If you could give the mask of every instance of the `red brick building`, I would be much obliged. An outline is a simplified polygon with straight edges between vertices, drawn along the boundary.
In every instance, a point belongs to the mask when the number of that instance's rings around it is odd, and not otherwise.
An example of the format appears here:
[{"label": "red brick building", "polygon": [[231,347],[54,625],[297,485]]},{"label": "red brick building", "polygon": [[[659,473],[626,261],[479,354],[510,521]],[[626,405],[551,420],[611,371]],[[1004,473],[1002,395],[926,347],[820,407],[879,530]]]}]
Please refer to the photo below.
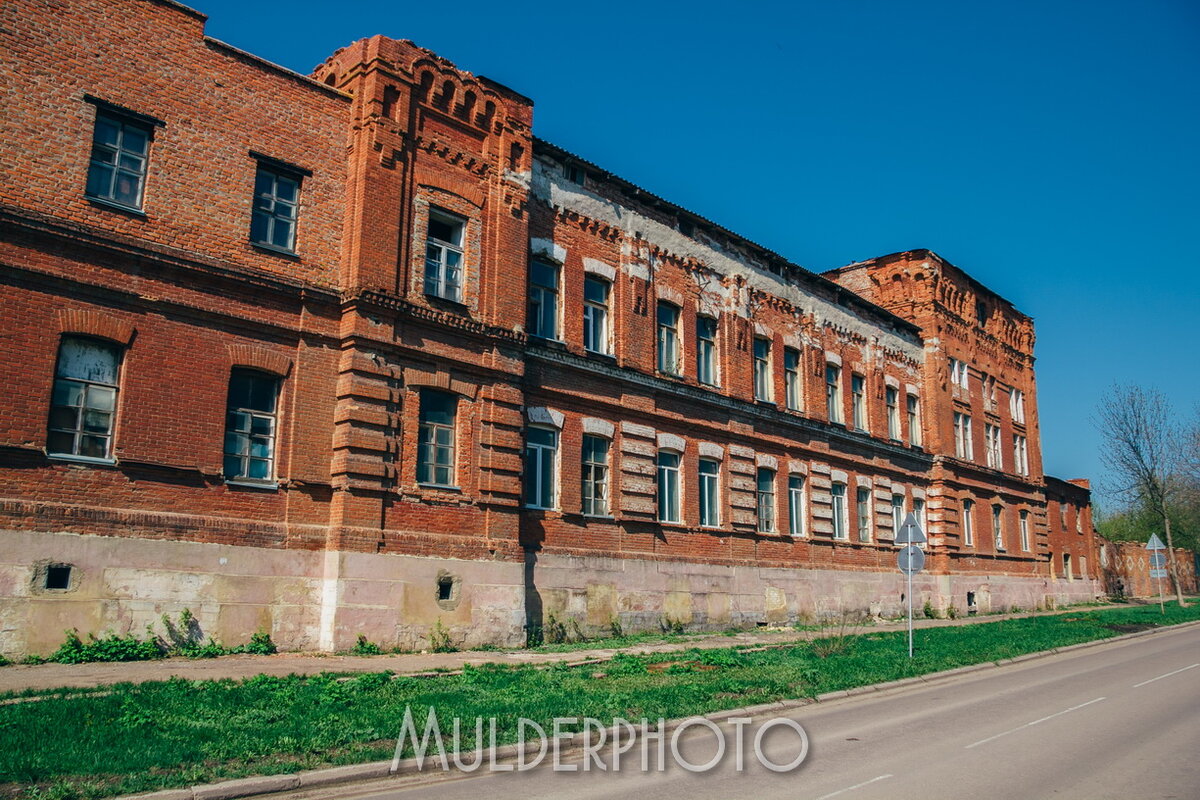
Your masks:
[{"label": "red brick building", "polygon": [[931,535],[919,602],[984,609],[1085,599],[1098,591],[1091,524],[1077,535],[1054,528],[1059,504],[1087,509],[1087,490],[1042,475],[1030,318],[928,250],[897,254],[819,275],[532,135],[532,100],[409,43],[375,36],[339,51],[307,78],[203,36],[204,16],[167,0],[79,0],[66,13],[21,0],[0,10],[4,106],[0,149],[0,481],[0,652],[46,652],[65,629],[135,631],[188,607],[206,632],[233,643],[266,628],[283,647],[342,649],[360,633],[384,644],[422,647],[439,620],[459,644],[517,643],[550,612],[590,630],[681,622],[699,628],[786,622],[847,609],[896,614],[903,591],[892,542],[897,519],[915,511]]}]

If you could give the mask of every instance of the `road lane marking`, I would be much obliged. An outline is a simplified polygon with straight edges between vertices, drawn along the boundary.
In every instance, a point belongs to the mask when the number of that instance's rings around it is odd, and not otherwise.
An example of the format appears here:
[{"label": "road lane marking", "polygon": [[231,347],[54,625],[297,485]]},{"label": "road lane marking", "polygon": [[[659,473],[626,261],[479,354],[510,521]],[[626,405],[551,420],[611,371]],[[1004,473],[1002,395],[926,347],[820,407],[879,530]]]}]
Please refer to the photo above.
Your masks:
[{"label": "road lane marking", "polygon": [[1153,678],[1134,685],[1133,688],[1137,688],[1161,679],[1175,675],[1180,673],[1200,666],[1200,663],[1196,663],[1188,666]]},{"label": "road lane marking", "polygon": [[1031,722],[1025,724],[973,743],[966,746],[964,749],[971,749],[980,745],[990,742],[1007,735],[1041,723],[1096,703],[1105,700],[1105,697],[1099,697],[1092,700]]},{"label": "road lane marking", "polygon": [[884,774],[858,784],[821,796],[818,800],[826,800],[866,786],[894,776],[891,774]]}]

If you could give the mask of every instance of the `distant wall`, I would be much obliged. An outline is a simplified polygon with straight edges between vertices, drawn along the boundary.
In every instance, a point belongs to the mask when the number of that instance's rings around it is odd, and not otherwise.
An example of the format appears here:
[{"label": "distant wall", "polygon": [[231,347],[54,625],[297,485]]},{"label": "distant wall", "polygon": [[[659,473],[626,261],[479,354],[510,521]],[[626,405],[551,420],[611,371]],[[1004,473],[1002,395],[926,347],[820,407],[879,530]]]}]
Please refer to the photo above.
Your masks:
[{"label": "distant wall", "polygon": [[[1105,591],[1111,595],[1123,595],[1133,597],[1149,597],[1159,594],[1159,581],[1150,577],[1149,554],[1144,544],[1136,542],[1115,542],[1099,539],[1100,561]],[[1175,548],[1175,558],[1183,594],[1194,594],[1198,592],[1196,568],[1196,553],[1182,548]],[[1162,580],[1162,591],[1166,594],[1172,594],[1174,590],[1169,577]]]}]

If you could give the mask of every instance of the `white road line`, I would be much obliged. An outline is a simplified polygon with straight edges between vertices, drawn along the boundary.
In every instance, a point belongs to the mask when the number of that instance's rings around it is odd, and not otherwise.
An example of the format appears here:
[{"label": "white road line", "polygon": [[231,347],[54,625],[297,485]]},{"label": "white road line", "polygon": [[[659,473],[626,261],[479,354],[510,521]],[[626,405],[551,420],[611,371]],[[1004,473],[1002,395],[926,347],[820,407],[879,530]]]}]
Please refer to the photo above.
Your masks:
[{"label": "white road line", "polygon": [[1132,688],[1137,688],[1161,679],[1175,675],[1180,673],[1200,666],[1200,663],[1196,663],[1180,669],[1164,674],[1137,684],[1134,684]]},{"label": "white road line", "polygon": [[818,800],[826,800],[874,783],[894,776],[891,774],[884,774],[858,784],[821,796]]},{"label": "white road line", "polygon": [[1092,700],[1031,722],[1025,724],[973,743],[964,747],[964,749],[971,749],[978,746],[995,740],[1002,737],[1049,720],[1096,703],[1106,699],[1105,697],[1099,697]]}]

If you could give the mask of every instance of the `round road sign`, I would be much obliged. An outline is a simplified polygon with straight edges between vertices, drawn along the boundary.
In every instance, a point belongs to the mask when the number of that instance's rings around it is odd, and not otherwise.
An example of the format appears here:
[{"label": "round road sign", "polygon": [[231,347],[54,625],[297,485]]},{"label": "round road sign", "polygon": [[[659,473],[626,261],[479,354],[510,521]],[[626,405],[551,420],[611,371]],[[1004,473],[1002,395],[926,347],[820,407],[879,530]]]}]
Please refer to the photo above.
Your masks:
[{"label": "round road sign", "polygon": [[906,574],[912,574],[918,572],[923,568],[925,561],[925,552],[915,545],[909,545],[898,552],[898,565],[900,570]]}]

